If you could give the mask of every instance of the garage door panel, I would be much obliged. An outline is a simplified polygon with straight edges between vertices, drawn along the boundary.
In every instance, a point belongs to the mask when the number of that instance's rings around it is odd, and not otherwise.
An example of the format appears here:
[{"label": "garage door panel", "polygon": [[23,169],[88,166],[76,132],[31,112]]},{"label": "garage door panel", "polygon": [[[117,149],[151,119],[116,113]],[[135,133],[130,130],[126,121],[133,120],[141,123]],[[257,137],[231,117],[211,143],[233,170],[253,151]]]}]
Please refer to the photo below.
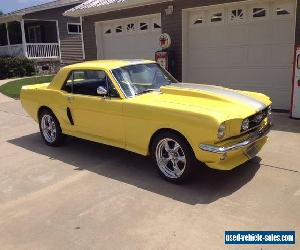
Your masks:
[{"label": "garage door panel", "polygon": [[249,44],[270,44],[274,43],[273,32],[273,26],[272,22],[269,21],[265,23],[263,22],[257,23],[253,23],[249,24],[248,28],[249,36]]},{"label": "garage door panel", "polygon": [[199,46],[199,45],[210,46],[212,47],[222,45],[225,35],[225,31],[220,27],[214,27],[214,30],[209,27],[207,28],[191,29],[189,35],[190,36],[189,41],[190,48],[193,49]]},{"label": "garage door panel", "polygon": [[247,54],[248,52],[247,47],[243,46],[236,46],[234,47],[228,47],[224,49],[225,53],[225,59],[224,63],[225,67],[229,68],[236,67],[245,67],[247,64]]},{"label": "garage door panel", "polygon": [[277,44],[279,45],[264,45],[248,46],[248,66],[251,67],[292,67],[293,59],[293,47],[295,47],[291,44],[287,44],[283,45],[281,44]]},{"label": "garage door panel", "polygon": [[[203,69],[200,70],[196,68],[191,68],[190,67],[189,72],[191,76],[189,82],[193,82],[207,84],[223,84],[218,82],[221,77],[222,76],[226,75],[226,70],[222,69],[221,69],[216,72],[220,75],[218,76],[217,76],[213,73],[215,73],[215,70],[211,69],[207,69],[203,70]],[[224,81],[224,77],[223,80],[221,81]],[[202,78],[201,79],[201,80],[198,79]]]},{"label": "garage door panel", "polygon": [[224,30],[222,26],[217,26],[215,27],[210,29],[207,35],[207,37],[208,41],[211,46],[221,46],[225,43],[223,43],[224,39],[226,39],[226,30]]},{"label": "garage door panel", "polygon": [[[186,53],[184,57],[185,70],[184,75],[184,81],[205,83],[219,85],[236,89],[248,90],[262,92],[270,96],[273,100],[275,108],[279,108],[288,109],[290,104],[292,73],[292,68],[294,49],[294,37],[295,23],[293,14],[295,9],[295,1],[285,1],[288,7],[283,6],[281,1],[271,0],[266,2],[262,5],[257,2],[241,2],[239,8],[243,9],[245,16],[232,20],[231,10],[237,6],[231,7],[228,5],[219,5],[218,9],[222,10],[223,16],[222,20],[217,24],[213,24],[210,19],[204,19],[214,10],[207,7],[194,11],[189,12],[192,18],[188,23],[187,32],[183,33],[188,35],[183,38],[187,43]],[[252,10],[260,5],[266,10],[266,15],[258,18],[254,17]],[[196,26],[194,22],[200,15],[204,21]],[[278,14],[278,9],[288,10],[284,16]]]},{"label": "garage door panel", "polygon": [[259,45],[255,45],[253,46],[248,46],[248,56],[247,65],[250,67],[265,67],[269,65],[270,65],[270,59],[272,51],[272,50],[269,45],[265,45],[257,46]]},{"label": "garage door panel", "polygon": [[226,36],[223,44],[228,45],[244,45],[248,44],[248,35],[249,33],[247,27],[246,28],[244,24],[237,24],[233,25],[230,25],[226,27],[225,28],[225,34]]},{"label": "garage door panel", "polygon": [[207,38],[208,37],[209,29],[204,29],[204,28],[202,29],[195,29],[191,30],[189,38],[189,41],[188,48],[192,50],[199,48],[199,46],[211,46],[211,44]]},{"label": "garage door panel", "polygon": [[273,32],[272,36],[273,40],[273,43],[280,43],[278,44],[285,43],[289,43],[294,40],[294,35],[295,29],[294,20],[276,20],[273,24]]},{"label": "garage door panel", "polygon": [[281,45],[283,44],[279,44],[277,45],[271,45],[270,47],[271,51],[270,60],[270,65],[271,65],[275,67],[285,67],[292,68],[294,56],[293,50],[294,52],[294,44],[289,44]]},{"label": "garage door panel", "polygon": [[224,51],[222,48],[206,48],[204,49],[199,49],[194,51],[190,51],[189,56],[191,63],[191,67],[197,66],[198,67],[212,68],[217,67],[223,66],[227,63],[223,60],[225,56]]}]

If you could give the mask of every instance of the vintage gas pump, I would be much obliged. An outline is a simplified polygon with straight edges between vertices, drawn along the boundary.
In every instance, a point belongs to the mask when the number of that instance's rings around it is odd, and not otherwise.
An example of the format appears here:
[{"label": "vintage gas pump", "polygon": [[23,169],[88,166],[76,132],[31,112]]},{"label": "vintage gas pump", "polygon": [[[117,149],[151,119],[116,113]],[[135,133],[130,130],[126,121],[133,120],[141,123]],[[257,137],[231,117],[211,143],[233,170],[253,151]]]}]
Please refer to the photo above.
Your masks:
[{"label": "vintage gas pump", "polygon": [[300,119],[300,47],[297,47],[295,51],[294,75],[293,84],[292,98],[291,117],[294,118]]},{"label": "vintage gas pump", "polygon": [[164,68],[170,72],[171,73],[173,73],[174,69],[174,62],[172,53],[169,48],[170,48],[171,44],[171,38],[168,34],[164,33],[160,35],[159,40],[160,48],[161,46],[162,50],[155,53],[155,61],[160,64],[160,66]]}]

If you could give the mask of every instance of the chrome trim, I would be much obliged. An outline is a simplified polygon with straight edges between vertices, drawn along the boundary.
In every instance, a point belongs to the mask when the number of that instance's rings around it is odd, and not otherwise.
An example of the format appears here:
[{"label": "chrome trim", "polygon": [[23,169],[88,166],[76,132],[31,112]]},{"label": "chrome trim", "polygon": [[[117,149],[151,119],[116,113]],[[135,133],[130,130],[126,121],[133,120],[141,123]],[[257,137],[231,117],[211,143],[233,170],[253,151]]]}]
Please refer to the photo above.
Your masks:
[{"label": "chrome trim", "polygon": [[185,171],[186,169],[186,164],[187,162],[186,157],[182,148],[180,144],[176,141],[172,139],[168,138],[164,138],[157,144],[156,149],[155,155],[157,164],[162,173],[167,177],[173,179],[177,179],[181,177]]},{"label": "chrome trim", "polygon": [[203,144],[200,145],[200,149],[204,151],[218,154],[222,154],[238,150],[249,146],[253,144],[269,133],[272,127],[272,124],[268,124],[268,125],[260,130],[255,132],[251,135],[250,135],[248,139],[244,141],[234,145],[225,147],[219,147],[211,145]]},{"label": "chrome trim", "polygon": [[268,109],[271,108],[271,105],[270,105],[265,108],[266,109],[261,110],[253,115],[248,117],[243,120],[244,122],[244,120],[249,119],[250,123],[251,123],[253,122],[253,118],[260,114],[264,114],[265,110],[266,112],[266,113],[261,121],[256,126],[252,127],[247,130],[243,131],[241,127],[241,133],[244,134],[245,134],[256,129],[260,127],[263,120],[267,118],[268,118],[270,121],[272,117],[269,115],[268,114]]},{"label": "chrome trim", "polygon": [[52,143],[56,140],[57,134],[57,130],[56,125],[52,116],[47,114],[43,116],[41,120],[41,131],[45,139],[48,143]]},{"label": "chrome trim", "polygon": [[[118,85],[121,90],[121,91],[125,98],[123,99],[129,98],[131,98],[126,95],[118,81],[114,75],[112,71],[115,69],[111,69],[112,70],[108,70],[115,81]],[[120,94],[118,90],[117,92]],[[118,68],[114,68],[116,69]]]}]

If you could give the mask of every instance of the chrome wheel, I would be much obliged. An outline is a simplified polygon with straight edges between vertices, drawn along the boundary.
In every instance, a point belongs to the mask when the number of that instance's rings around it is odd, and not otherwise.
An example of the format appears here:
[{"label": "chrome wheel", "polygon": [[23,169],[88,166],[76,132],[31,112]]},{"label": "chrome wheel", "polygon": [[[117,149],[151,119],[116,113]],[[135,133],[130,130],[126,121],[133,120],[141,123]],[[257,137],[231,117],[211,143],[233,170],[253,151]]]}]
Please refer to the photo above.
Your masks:
[{"label": "chrome wheel", "polygon": [[155,153],[156,161],[160,169],[165,176],[174,179],[180,178],[183,174],[186,168],[186,157],[182,148],[179,143],[172,139],[166,138],[158,142]]},{"label": "chrome wheel", "polygon": [[41,122],[41,127],[42,133],[45,139],[48,143],[54,143],[56,139],[57,135],[57,130],[56,125],[54,119],[51,115],[47,114],[46,114],[42,117]]}]

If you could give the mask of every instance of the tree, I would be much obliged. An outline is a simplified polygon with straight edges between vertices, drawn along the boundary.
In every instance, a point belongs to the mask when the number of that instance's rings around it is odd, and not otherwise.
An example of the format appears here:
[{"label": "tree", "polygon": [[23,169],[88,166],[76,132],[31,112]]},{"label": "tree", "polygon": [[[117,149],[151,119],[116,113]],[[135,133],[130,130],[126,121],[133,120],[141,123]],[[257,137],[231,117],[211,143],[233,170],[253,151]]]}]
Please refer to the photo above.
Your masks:
[{"label": "tree", "polygon": [[0,9],[0,16],[4,14],[3,13]]}]

